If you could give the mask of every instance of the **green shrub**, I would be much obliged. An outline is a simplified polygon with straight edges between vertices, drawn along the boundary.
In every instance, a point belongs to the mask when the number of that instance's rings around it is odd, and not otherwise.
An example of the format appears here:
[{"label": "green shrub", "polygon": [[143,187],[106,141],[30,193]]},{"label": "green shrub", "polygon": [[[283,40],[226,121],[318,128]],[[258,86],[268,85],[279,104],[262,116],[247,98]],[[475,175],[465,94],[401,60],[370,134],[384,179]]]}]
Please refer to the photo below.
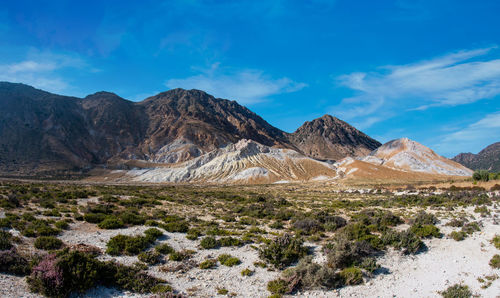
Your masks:
[{"label": "green shrub", "polygon": [[29,260],[24,256],[20,255],[14,247],[9,250],[0,250],[0,272],[5,273],[23,276],[27,275],[30,271]]},{"label": "green shrub", "polygon": [[469,222],[471,223],[467,223],[462,227],[462,231],[470,235],[477,231],[479,231],[481,230],[479,224],[476,222]]},{"label": "green shrub", "polygon": [[183,221],[177,221],[175,222],[169,222],[161,225],[162,228],[169,232],[173,232],[186,233],[189,229],[189,225],[187,222]]},{"label": "green shrub", "polygon": [[323,230],[323,227],[320,222],[314,219],[306,218],[304,219],[298,220],[293,223],[293,227],[298,231],[305,234],[312,234]]},{"label": "green shrub", "polygon": [[223,254],[218,257],[218,261],[223,265],[230,267],[232,267],[241,264],[241,262],[239,259],[228,254]]},{"label": "green shrub", "polygon": [[150,228],[144,231],[144,233],[145,235],[150,237],[151,238],[156,240],[157,239],[164,235],[159,229],[154,228]]},{"label": "green shrub", "polygon": [[161,262],[161,254],[156,251],[147,251],[149,252],[145,252],[139,253],[138,258],[141,261],[150,265],[155,265]]},{"label": "green shrub", "polygon": [[339,274],[335,272],[336,270],[325,264],[321,266],[321,265],[312,262],[312,257],[305,257],[299,261],[297,266],[285,270],[282,275],[282,279],[286,281],[288,285],[287,288],[287,293],[289,293],[300,290],[312,290],[316,289],[329,290],[333,288],[337,288],[343,286],[343,281]]},{"label": "green shrub", "polygon": [[461,241],[465,239],[467,235],[468,234],[462,231],[452,231],[449,236],[456,241]]},{"label": "green shrub", "polygon": [[409,222],[413,225],[433,225],[439,222],[435,215],[428,213],[424,212],[426,211],[421,211]]},{"label": "green shrub", "polygon": [[214,249],[219,247],[220,246],[220,242],[215,239],[215,238],[211,236],[207,236],[203,238],[200,243],[200,246],[205,249]]},{"label": "green shrub", "polygon": [[98,224],[98,227],[102,229],[115,229],[122,228],[124,225],[124,223],[118,218],[114,216],[108,216]]},{"label": "green shrub", "polygon": [[353,266],[358,264],[363,261],[363,259],[370,256],[375,253],[375,252],[371,245],[364,241],[350,241],[344,237],[335,238],[334,242],[328,244],[324,246],[324,251],[327,257],[327,265],[331,268],[336,269],[340,269]]},{"label": "green shrub", "polygon": [[441,295],[445,298],[468,298],[473,296],[468,286],[464,285],[455,284],[455,285],[449,287],[444,291],[440,292]]},{"label": "green shrub", "polygon": [[339,274],[343,279],[345,284],[348,285],[357,285],[363,283],[362,271],[358,268],[354,267],[344,268]]},{"label": "green shrub", "polygon": [[190,229],[187,232],[186,238],[190,240],[194,240],[198,239],[199,236],[201,236],[201,232],[197,229],[192,229],[194,228]]},{"label": "green shrub", "polygon": [[13,246],[11,242],[12,236],[13,235],[6,231],[0,230],[0,250],[6,250],[10,249]]},{"label": "green shrub", "polygon": [[288,284],[285,280],[281,279],[275,279],[277,280],[272,280],[268,282],[267,286],[267,290],[273,294],[285,294],[289,292],[288,289]]},{"label": "green shrub", "polygon": [[155,247],[155,250],[162,254],[164,254],[166,255],[171,253],[175,251],[174,250],[169,244],[165,243],[163,244],[161,244]]},{"label": "green shrub", "polygon": [[184,251],[174,252],[169,255],[169,259],[172,261],[182,261],[191,257],[194,252],[189,250],[182,250]]},{"label": "green shrub", "polygon": [[497,254],[493,256],[489,263],[490,266],[496,269],[500,269],[500,255]]},{"label": "green shrub", "polygon": [[41,236],[36,239],[34,243],[34,247],[38,249],[49,250],[53,250],[61,248],[63,244],[63,242],[59,239],[53,236]]},{"label": "green shrub", "polygon": [[500,249],[500,235],[495,235],[493,239],[492,238],[492,242],[497,249]]},{"label": "green shrub", "polygon": [[120,220],[125,224],[130,225],[141,225],[145,223],[146,219],[142,216],[133,212],[127,211],[125,211],[119,215]]},{"label": "green shrub", "polygon": [[490,176],[488,171],[484,170],[477,170],[479,171],[475,171],[472,176],[473,180],[477,181],[482,180],[480,181],[485,181],[485,182],[489,181],[489,176]]},{"label": "green shrub", "polygon": [[224,295],[228,294],[229,291],[227,289],[223,288],[217,288],[217,294],[220,295]]},{"label": "green shrub", "polygon": [[425,244],[424,244],[419,237],[409,230],[404,231],[400,232],[391,230],[389,230],[382,234],[381,239],[383,244],[393,246],[395,249],[402,250],[404,254],[415,254],[419,252],[425,248]]},{"label": "green shrub", "polygon": [[199,264],[199,268],[202,269],[211,269],[216,267],[216,265],[217,261],[214,259],[209,259],[205,260]]},{"label": "green shrub", "polygon": [[63,220],[59,221],[57,221],[54,225],[59,229],[64,230],[68,229],[69,225],[68,222],[67,222]]},{"label": "green shrub", "polygon": [[113,255],[120,255],[125,253],[128,255],[136,255],[140,253],[140,252],[144,250],[156,240],[149,236],[128,236],[120,234],[110,239],[107,244],[107,248],[106,253]]},{"label": "green shrub", "polygon": [[259,251],[259,256],[264,260],[275,266],[277,268],[281,269],[286,267],[299,260],[299,259],[307,254],[307,248],[303,246],[303,241],[296,237],[294,237],[289,234],[284,234],[284,236],[278,237],[274,240],[264,245]]},{"label": "green shrub", "polygon": [[86,222],[93,223],[97,224],[101,222],[106,218],[106,214],[102,213],[85,213],[83,217]]},{"label": "green shrub", "polygon": [[247,268],[243,270],[242,269],[241,274],[243,276],[252,276],[254,273],[254,271],[248,268]]},{"label": "green shrub", "polygon": [[243,244],[241,240],[237,238],[231,237],[223,237],[219,239],[219,241],[220,245],[224,247],[235,246],[242,246]]},{"label": "green shrub", "polygon": [[442,236],[439,229],[435,226],[430,224],[427,225],[415,224],[410,227],[410,231],[412,232],[417,236],[421,238],[430,238],[432,237],[441,238]]}]

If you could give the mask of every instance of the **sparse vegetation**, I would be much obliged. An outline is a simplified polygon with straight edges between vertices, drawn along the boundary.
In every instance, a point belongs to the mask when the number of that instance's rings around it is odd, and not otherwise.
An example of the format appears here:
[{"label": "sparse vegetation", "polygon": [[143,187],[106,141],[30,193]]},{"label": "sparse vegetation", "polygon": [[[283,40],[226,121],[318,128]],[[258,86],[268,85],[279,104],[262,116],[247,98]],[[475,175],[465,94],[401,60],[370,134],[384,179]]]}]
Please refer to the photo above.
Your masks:
[{"label": "sparse vegetation", "polygon": [[456,284],[454,285],[449,287],[444,291],[440,292],[441,295],[445,298],[468,298],[473,296],[468,286],[464,285]]}]

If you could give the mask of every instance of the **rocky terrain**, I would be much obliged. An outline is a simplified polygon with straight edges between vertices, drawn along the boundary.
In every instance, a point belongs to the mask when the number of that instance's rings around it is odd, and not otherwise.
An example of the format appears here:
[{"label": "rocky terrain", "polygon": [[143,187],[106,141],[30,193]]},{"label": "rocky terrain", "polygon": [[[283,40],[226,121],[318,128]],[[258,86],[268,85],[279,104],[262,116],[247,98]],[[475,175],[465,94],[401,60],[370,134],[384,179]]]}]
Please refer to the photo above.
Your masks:
[{"label": "rocky terrain", "polygon": [[268,147],[292,149],[310,158],[334,160],[348,156],[359,156],[374,149],[380,144],[346,123],[328,115],[306,123],[294,133],[290,134],[275,128],[253,112],[234,101],[216,98],[200,90],[173,89],[148,98],[139,102],[132,102],[108,92],[99,92],[83,98],[68,97],[49,93],[26,85],[0,82],[0,100],[4,112],[0,115],[0,174],[10,176],[53,176],[58,173],[83,171],[98,167],[121,169],[146,163],[161,164],[173,164],[187,161],[245,139],[251,140]]},{"label": "rocky terrain", "polygon": [[380,143],[341,120],[329,115],[324,115],[323,117],[306,122],[293,133],[290,136],[291,142],[306,155],[317,159],[328,160],[339,160],[346,157],[363,157],[380,146]]},{"label": "rocky terrain", "polygon": [[500,172],[500,142],[498,142],[490,145],[476,154],[470,153],[461,153],[451,159],[471,169],[476,170],[486,170],[496,172]]}]

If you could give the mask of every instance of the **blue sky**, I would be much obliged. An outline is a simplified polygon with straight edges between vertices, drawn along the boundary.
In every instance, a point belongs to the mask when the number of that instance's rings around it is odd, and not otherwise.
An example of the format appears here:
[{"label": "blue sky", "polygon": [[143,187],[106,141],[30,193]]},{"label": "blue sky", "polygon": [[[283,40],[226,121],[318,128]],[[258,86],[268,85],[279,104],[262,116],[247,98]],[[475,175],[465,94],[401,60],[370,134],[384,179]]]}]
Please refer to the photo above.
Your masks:
[{"label": "blue sky", "polygon": [[408,137],[432,148],[440,154],[450,157],[460,152],[477,152],[500,138],[500,1],[421,1],[417,0],[375,1],[320,0],[300,1],[207,1],[197,0],[175,1],[38,1],[5,1],[0,8],[0,80],[26,83],[59,94],[82,96],[102,90],[114,92],[127,99],[138,100],[175,87],[203,89],[217,97],[233,99],[248,107],[279,128],[292,132],[304,122],[328,113],[348,122],[382,142],[401,137]]}]

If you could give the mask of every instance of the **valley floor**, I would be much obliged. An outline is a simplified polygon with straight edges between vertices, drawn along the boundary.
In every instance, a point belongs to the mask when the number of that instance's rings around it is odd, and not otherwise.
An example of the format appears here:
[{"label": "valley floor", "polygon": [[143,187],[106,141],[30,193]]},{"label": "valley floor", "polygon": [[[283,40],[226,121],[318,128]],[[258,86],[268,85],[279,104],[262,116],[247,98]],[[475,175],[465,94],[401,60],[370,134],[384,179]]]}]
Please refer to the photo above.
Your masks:
[{"label": "valley floor", "polygon": [[[167,243],[176,251],[194,251],[192,257],[184,261],[171,261],[165,256],[161,264],[147,266],[145,271],[152,276],[165,280],[177,292],[192,297],[268,297],[271,293],[267,291],[267,283],[280,277],[282,272],[271,267],[263,268],[256,265],[263,260],[259,257],[260,238],[256,234],[271,238],[283,232],[301,233],[289,221],[283,221],[284,230],[276,230],[268,216],[252,215],[238,209],[259,204],[259,200],[247,203],[242,199],[231,199],[232,196],[250,197],[262,195],[285,198],[292,203],[289,208],[301,213],[300,218],[310,216],[311,212],[324,210],[333,212],[354,221],[358,212],[375,208],[379,203],[388,200],[391,204],[381,203],[383,209],[391,212],[404,219],[404,223],[395,226],[393,230],[402,231],[410,228],[412,218],[422,210],[434,215],[440,220],[435,226],[444,234],[442,238],[422,239],[428,248],[419,253],[406,255],[390,247],[384,248],[386,252],[375,257],[380,268],[372,274],[364,272],[364,283],[326,291],[297,289],[292,296],[297,297],[440,297],[440,292],[455,284],[467,285],[473,293],[482,297],[500,297],[500,270],[488,265],[491,258],[500,252],[491,241],[500,231],[500,209],[497,192],[489,192],[486,197],[492,198],[491,202],[483,206],[470,205],[449,207],[445,200],[439,207],[433,203],[412,204],[404,207],[392,202],[399,202],[398,196],[406,197],[410,191],[401,190],[378,195],[373,190],[341,191],[337,189],[313,189],[292,185],[202,189],[177,187],[145,189],[165,198],[159,207],[143,207],[142,214],[149,214],[153,219],[154,209],[164,209],[168,213],[185,218],[190,226],[201,230],[205,222],[217,222],[220,228],[229,231],[236,237],[241,237],[254,227],[252,240],[243,245],[206,249],[199,247],[202,237],[192,240],[186,239],[186,234],[162,230],[163,235],[155,241],[155,246]],[[70,223],[68,228],[61,231],[57,237],[68,247],[83,244],[94,246],[105,253],[109,240],[118,235],[142,235],[150,226],[134,225],[117,229],[101,229],[94,223],[78,220]],[[2,273],[0,277],[0,297],[42,297],[29,291],[26,278]],[[142,191],[118,187],[104,191],[105,187],[97,190],[100,195],[77,199],[74,204],[80,212],[89,212],[89,206],[102,203],[103,193],[115,193],[119,200],[129,200]],[[315,263],[324,263],[328,258],[320,248],[335,237],[334,233],[305,234],[302,231]],[[448,235],[459,228],[446,225],[455,218],[466,218],[479,224],[481,231],[476,231],[461,241],[455,241]],[[101,286],[92,289],[80,296],[87,297],[151,297],[151,294],[140,294]],[[212,269],[200,269],[198,265],[206,259],[214,259],[226,253],[242,261],[239,265],[231,267],[220,265]],[[10,234],[21,239],[18,249],[28,253],[41,252],[32,246],[33,239],[23,236],[23,231],[11,227]],[[111,260],[133,267],[139,260],[135,255],[113,256],[103,253],[97,258],[102,261]],[[28,210],[44,210],[35,200],[23,206]],[[8,208],[0,213],[0,218],[5,218],[7,213],[20,211]],[[249,276],[244,276],[240,273],[247,268],[254,272]],[[237,224],[243,220],[253,222],[250,226]],[[51,218],[48,213],[39,212],[40,218]],[[430,193],[420,193],[421,198],[430,197]],[[13,186],[5,184],[0,189],[6,189]],[[64,206],[60,205],[58,210],[64,213]],[[56,185],[58,192],[63,187]],[[193,215],[198,221],[192,221]]]}]

